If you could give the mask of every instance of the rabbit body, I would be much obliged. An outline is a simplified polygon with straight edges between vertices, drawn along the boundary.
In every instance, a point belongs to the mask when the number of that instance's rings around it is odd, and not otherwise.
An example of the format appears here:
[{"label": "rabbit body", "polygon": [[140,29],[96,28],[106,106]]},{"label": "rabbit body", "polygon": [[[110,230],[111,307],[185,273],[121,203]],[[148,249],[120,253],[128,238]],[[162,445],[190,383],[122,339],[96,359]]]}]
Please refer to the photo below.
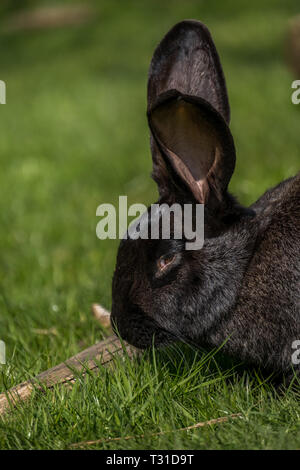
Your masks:
[{"label": "rabbit body", "polygon": [[234,169],[235,161],[234,143],[228,126],[230,113],[225,82],[218,55],[207,28],[198,21],[183,21],[172,28],[156,49],[150,67],[148,85],[148,115],[153,163],[153,177],[157,184],[160,197],[158,202],[168,204],[202,203],[205,208],[204,229],[205,237],[204,246],[198,250],[185,250],[184,239],[123,239],[120,244],[113,282],[112,322],[123,338],[138,347],[145,348],[153,344],[160,345],[179,339],[197,346],[217,347],[224,343],[223,351],[238,359],[276,371],[288,373],[293,369],[299,373],[299,365],[292,361],[294,342],[300,339],[300,173],[269,190],[249,208],[242,207],[228,192],[227,187]]},{"label": "rabbit body", "polygon": [[215,331],[210,331],[207,338],[209,343],[216,346],[220,344],[230,336],[230,340],[224,347],[229,353],[249,362],[271,369],[286,371],[290,368],[293,342],[300,339],[300,259],[299,255],[300,241],[300,173],[297,176],[281,183],[276,187],[268,191],[251,207],[255,212],[255,216],[246,225],[249,235],[254,237],[251,254],[239,288],[235,303],[219,323]]}]

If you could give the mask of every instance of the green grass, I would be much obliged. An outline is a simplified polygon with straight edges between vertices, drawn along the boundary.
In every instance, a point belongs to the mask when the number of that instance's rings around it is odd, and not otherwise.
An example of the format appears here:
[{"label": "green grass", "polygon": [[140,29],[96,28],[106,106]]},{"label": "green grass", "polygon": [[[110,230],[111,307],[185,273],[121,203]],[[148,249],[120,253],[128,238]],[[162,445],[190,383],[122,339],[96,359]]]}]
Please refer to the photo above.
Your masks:
[{"label": "green grass", "polygon": [[[154,48],[164,33],[176,22],[185,18],[199,18],[209,26],[222,58],[232,107],[232,131],[236,140],[238,158],[236,171],[231,183],[231,191],[245,204],[251,204],[265,189],[298,172],[300,151],[299,108],[291,104],[291,85],[293,78],[284,61],[284,42],[288,19],[298,11],[296,0],[238,2],[155,0],[123,1],[108,0],[96,3],[97,14],[90,25],[54,30],[0,34],[0,79],[7,83],[7,104],[0,107],[0,337],[7,345],[7,365],[0,367],[0,392],[60,362],[104,337],[104,333],[90,314],[91,303],[98,301],[111,308],[111,282],[118,241],[101,241],[96,238],[96,207],[103,202],[117,203],[119,195],[128,194],[129,203],[138,202],[148,204],[156,200],[157,190],[150,177],[151,165],[145,110],[147,68]],[[266,449],[300,448],[299,389],[289,390],[278,396],[269,384],[262,381],[258,372],[240,367],[236,370],[219,353],[211,358],[183,348],[184,356],[178,349],[147,355],[139,361],[118,362],[113,371],[102,369],[99,376],[79,380],[71,391],[64,389],[38,394],[0,421],[0,449],[68,448],[71,443],[92,439],[144,434],[177,429],[201,421],[233,413],[242,413],[242,417],[226,423],[196,430],[97,445],[97,448]],[[41,335],[36,330],[54,328],[57,334]]]}]

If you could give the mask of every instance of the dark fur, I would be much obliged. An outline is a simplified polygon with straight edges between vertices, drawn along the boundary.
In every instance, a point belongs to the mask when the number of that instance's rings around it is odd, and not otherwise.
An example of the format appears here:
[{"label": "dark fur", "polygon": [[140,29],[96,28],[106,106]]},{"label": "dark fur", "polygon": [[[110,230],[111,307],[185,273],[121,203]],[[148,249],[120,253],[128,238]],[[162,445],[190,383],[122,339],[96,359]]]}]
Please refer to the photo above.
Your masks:
[{"label": "dark fur", "polygon": [[[153,160],[153,176],[158,185],[161,203],[205,202],[205,245],[199,251],[185,251],[184,240],[121,240],[113,282],[112,320],[123,338],[136,346],[144,348],[150,346],[154,340],[157,345],[164,344],[179,338],[194,345],[213,347],[219,346],[225,341],[224,350],[230,355],[267,369],[287,373],[291,368],[292,342],[300,338],[300,173],[266,192],[251,208],[244,208],[226,191],[235,163],[234,147],[226,146],[224,134],[228,135],[229,107],[224,78],[216,50],[205,26],[196,21],[184,21],[175,26],[162,41],[156,50],[150,67],[148,87],[148,113],[151,132],[151,145]],[[151,118],[158,104],[169,90],[190,97],[206,116],[212,112],[212,126],[222,126],[216,142],[223,152],[221,161],[195,187],[190,175],[187,180],[181,177],[175,164],[152,124]],[[176,253],[175,263],[161,276],[157,270],[157,260],[160,256]],[[195,192],[199,186],[201,191],[198,196]],[[294,366],[298,374],[300,366]]]}]

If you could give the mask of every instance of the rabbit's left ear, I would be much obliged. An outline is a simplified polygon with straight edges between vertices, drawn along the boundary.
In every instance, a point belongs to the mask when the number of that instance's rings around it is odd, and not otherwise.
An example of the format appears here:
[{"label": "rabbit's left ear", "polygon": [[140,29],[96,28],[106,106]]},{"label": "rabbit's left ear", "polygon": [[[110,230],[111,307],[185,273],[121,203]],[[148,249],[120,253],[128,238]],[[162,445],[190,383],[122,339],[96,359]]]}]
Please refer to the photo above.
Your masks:
[{"label": "rabbit's left ear", "polygon": [[179,186],[189,190],[199,202],[213,205],[212,201],[218,203],[227,187],[235,166],[235,152],[233,140],[228,127],[230,111],[225,81],[218,54],[208,29],[202,23],[192,20],[184,20],[173,27],[162,40],[155,50],[150,67],[148,81],[148,115],[151,132],[151,147],[153,163],[153,177],[157,183],[161,199],[176,193]]},{"label": "rabbit's left ear", "polygon": [[149,124],[153,138],[165,163],[167,175],[164,179],[167,183],[169,191],[172,192],[172,186],[174,182],[184,190],[193,195],[197,202],[213,206],[218,201],[222,201],[235,166],[235,148],[231,133],[223,117],[205,100],[199,97],[182,94],[176,90],[172,90],[160,95],[154,108],[148,112]]}]

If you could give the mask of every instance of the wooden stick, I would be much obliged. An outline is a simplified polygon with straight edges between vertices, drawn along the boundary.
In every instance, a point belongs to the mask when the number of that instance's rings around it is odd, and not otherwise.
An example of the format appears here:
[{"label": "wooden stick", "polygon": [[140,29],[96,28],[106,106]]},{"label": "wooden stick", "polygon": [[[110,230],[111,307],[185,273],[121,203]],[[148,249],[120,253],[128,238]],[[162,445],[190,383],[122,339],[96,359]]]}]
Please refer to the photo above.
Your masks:
[{"label": "wooden stick", "polygon": [[300,78],[300,14],[290,20],[288,27],[286,43],[286,55],[288,63],[291,68],[293,73],[294,73],[295,79]]},{"label": "wooden stick", "polygon": [[93,315],[98,322],[105,328],[107,328],[111,327],[110,316],[110,312],[105,309],[104,307],[99,304],[94,303],[92,306],[92,311]]},{"label": "wooden stick", "polygon": [[33,9],[25,9],[10,16],[4,23],[4,32],[11,32],[25,30],[45,29],[79,25],[88,21],[91,20],[94,12],[91,6],[86,5],[82,4],[70,6],[58,6],[40,7]]},{"label": "wooden stick", "polygon": [[0,416],[19,402],[26,400],[31,394],[34,389],[41,389],[41,385],[47,388],[51,388],[57,384],[68,384],[76,381],[76,371],[80,372],[84,369],[88,368],[89,370],[96,371],[99,369],[97,362],[104,366],[112,365],[114,357],[123,355],[127,353],[129,357],[133,357],[138,353],[137,349],[125,342],[121,343],[117,336],[113,335],[106,339],[88,348],[68,359],[64,362],[48,370],[41,373],[33,379],[22,383],[1,394],[0,395]]}]

